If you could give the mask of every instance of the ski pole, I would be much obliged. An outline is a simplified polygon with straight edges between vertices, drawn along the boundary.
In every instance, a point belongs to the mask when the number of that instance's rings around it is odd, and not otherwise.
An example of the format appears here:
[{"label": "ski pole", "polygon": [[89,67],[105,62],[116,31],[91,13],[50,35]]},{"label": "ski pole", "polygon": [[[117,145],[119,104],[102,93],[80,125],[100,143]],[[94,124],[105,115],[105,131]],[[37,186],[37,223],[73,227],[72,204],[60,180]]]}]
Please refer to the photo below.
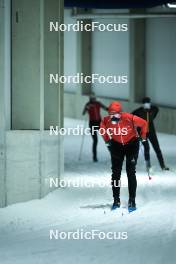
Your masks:
[{"label": "ski pole", "polygon": [[79,159],[78,160],[80,161],[82,156],[82,152],[83,148],[85,135],[84,130],[86,126],[86,123],[87,121],[85,117],[83,129],[83,133],[81,143],[79,155]]},{"label": "ski pole", "polygon": [[[149,180],[152,180],[152,178],[150,174],[149,167],[147,170],[147,173]],[[144,157],[144,149],[143,152],[141,148],[142,146],[142,142],[140,142],[140,149]]]},{"label": "ski pole", "polygon": [[[144,156],[145,156],[144,153],[145,155],[144,150],[142,152],[141,147],[143,145],[141,140],[139,141],[140,143],[139,148],[143,155]],[[147,172],[149,180],[153,179],[152,178],[150,175],[150,172],[148,168],[147,171]],[[136,129],[138,136],[139,140],[140,138],[140,136],[137,130]]]}]

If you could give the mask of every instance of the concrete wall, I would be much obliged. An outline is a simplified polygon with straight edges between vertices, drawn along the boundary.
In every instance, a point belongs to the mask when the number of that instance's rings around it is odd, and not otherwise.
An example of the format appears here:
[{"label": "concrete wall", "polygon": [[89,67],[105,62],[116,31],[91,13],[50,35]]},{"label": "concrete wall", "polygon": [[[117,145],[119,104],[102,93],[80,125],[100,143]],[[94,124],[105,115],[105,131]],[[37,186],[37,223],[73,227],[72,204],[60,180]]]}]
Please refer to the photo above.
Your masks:
[{"label": "concrete wall", "polygon": [[54,0],[34,0],[30,1],[26,0],[14,0],[12,3],[12,129],[40,129],[42,124],[47,129],[52,124],[57,124],[61,114],[59,110],[62,99],[60,91],[64,88],[60,85],[49,84],[49,74],[63,72],[63,67],[59,64],[59,60],[62,55],[62,64],[63,62],[63,52],[59,53],[59,49],[63,49],[63,33],[62,35],[58,32],[49,32],[49,22],[64,19],[59,14],[59,4],[61,2]]},{"label": "concrete wall", "polygon": [[[77,71],[77,32],[71,31],[67,31],[65,32],[64,33],[64,75],[76,75]],[[76,23],[76,19],[71,17],[71,14],[72,10],[70,9],[65,9],[64,12],[64,23],[67,24],[72,23],[72,24]],[[64,90],[68,92],[71,91],[76,91],[76,84],[65,84],[64,86]],[[70,44],[71,42],[71,46],[70,48]]]},{"label": "concrete wall", "polygon": [[[121,33],[113,32],[102,32],[95,30],[92,34],[91,44],[84,56],[88,55],[87,56],[81,70],[86,74],[84,67],[89,63],[88,53],[89,53],[91,48],[90,69],[91,68],[93,73],[96,73],[110,75],[129,75],[129,63],[128,59],[129,55],[129,32],[119,32]],[[79,32],[69,31],[71,32],[64,32],[64,75],[74,75],[80,71],[79,66],[80,54],[79,39],[79,35],[84,34]],[[93,89],[97,94],[102,96],[111,97],[118,93],[119,97],[123,99],[129,99],[129,84],[121,85],[104,84],[100,84],[96,83],[92,85]],[[65,23],[76,23],[76,18],[72,18],[72,9],[65,9],[64,16]],[[101,23],[128,23],[128,19],[120,19],[99,19],[98,21]],[[65,84],[63,89],[67,92],[76,92],[77,86],[76,84]],[[70,43],[72,43],[72,47],[70,49]],[[86,38],[87,33],[83,36]]]},{"label": "concrete wall", "polygon": [[146,87],[147,89],[147,93],[153,100],[155,102],[162,105],[176,107],[176,54],[175,50],[176,42],[176,17],[174,18],[167,18],[147,19],[146,28],[146,63],[147,83]]},{"label": "concrete wall", "polygon": [[[123,99],[124,111],[131,111],[140,105],[141,99],[145,96],[151,96],[153,102],[160,106],[160,112],[156,121],[156,126],[158,131],[172,134],[176,134],[176,106],[175,101],[176,55],[175,51],[176,35],[176,18],[156,18],[154,19],[142,19],[125,21],[116,19],[112,22],[121,23],[128,22],[129,28],[129,32],[123,33],[96,32],[92,33],[91,58],[91,62],[92,72],[107,74],[110,73],[115,73],[122,68],[129,76],[129,85],[120,88],[101,85],[92,85],[93,89],[100,98],[106,104],[115,99]],[[84,104],[88,99],[85,95],[84,90],[78,85],[76,89],[69,89],[70,94],[65,89],[64,102],[65,104],[64,111],[66,117],[78,118],[82,118],[81,114]],[[109,19],[103,19],[102,22],[106,23],[112,21]],[[87,62],[85,53],[81,61]],[[66,40],[72,42],[72,35]],[[67,46],[66,46],[65,52],[69,51]],[[81,59],[77,56],[77,60]]]},{"label": "concrete wall", "polygon": [[[106,31],[102,32],[97,30],[92,33],[92,72],[107,76],[107,75],[124,76],[122,75],[129,76],[129,30],[125,32],[110,32]],[[129,82],[126,84],[109,84],[105,83],[105,84],[96,83],[92,85],[93,89],[98,96],[102,96],[110,98],[115,97],[118,93],[118,97],[122,99],[129,99]],[[98,19],[98,22],[106,24],[110,23],[115,24],[129,24],[128,19],[120,19]]]},{"label": "concrete wall", "polygon": [[40,58],[40,1],[33,0],[29,1],[25,0],[16,0],[12,2],[12,129],[40,129]]},{"label": "concrete wall", "polygon": [[44,0],[44,10],[43,21],[44,19],[43,38],[44,43],[43,46],[44,57],[43,59],[44,89],[43,93],[44,99],[44,129],[48,129],[50,125],[55,125],[59,124],[61,127],[63,123],[63,89],[64,89],[62,84],[49,84],[49,73],[58,73],[63,76],[64,68],[64,52],[63,45],[64,37],[61,32],[49,32],[49,22],[54,20],[63,23],[64,17],[63,10],[61,15],[60,10],[64,8],[63,7],[63,1],[51,0]]},{"label": "concrete wall", "polygon": [[[6,135],[7,139],[7,143],[6,176],[6,191],[7,189],[6,197],[8,205],[14,203],[23,201],[27,201],[33,199],[38,199],[42,197],[48,193],[54,189],[49,187],[49,177],[58,178],[58,152],[57,137],[51,137],[47,131],[42,136],[42,149],[40,148],[41,140],[41,133],[34,131],[8,131]],[[42,152],[42,160],[41,157],[41,150]]]},{"label": "concrete wall", "polygon": [[[11,63],[10,56],[11,51],[10,46],[11,33],[10,26],[10,15],[11,9],[10,4],[10,0],[0,0],[0,207],[6,206],[13,203],[25,201],[42,197],[52,190],[49,186],[48,178],[51,177],[59,179],[63,176],[63,167],[64,163],[63,158],[63,141],[60,136],[52,137],[44,129],[52,125],[63,126],[63,85],[56,85],[50,88],[47,76],[50,71],[55,71],[63,75],[63,37],[61,33],[49,34],[49,26],[48,21],[55,17],[61,23],[63,20],[63,12],[64,10],[63,1],[51,0],[37,0],[33,1],[21,0],[12,0],[12,56],[12,116],[10,116],[11,111],[10,98],[11,85],[10,76]],[[12,117],[12,128],[22,130],[10,130],[10,120]]]},{"label": "concrete wall", "polygon": [[2,193],[0,196],[0,205],[1,207],[4,203],[4,189],[5,177],[4,173],[5,169],[5,132],[4,134],[5,128],[5,110],[4,103],[2,99],[4,98],[4,85],[5,81],[4,70],[4,61],[5,59],[4,54],[5,44],[4,37],[5,25],[4,27],[5,21],[5,16],[3,6],[3,1],[1,0],[0,3],[0,40],[1,38],[0,45],[0,144],[1,148],[0,157],[0,193]]}]

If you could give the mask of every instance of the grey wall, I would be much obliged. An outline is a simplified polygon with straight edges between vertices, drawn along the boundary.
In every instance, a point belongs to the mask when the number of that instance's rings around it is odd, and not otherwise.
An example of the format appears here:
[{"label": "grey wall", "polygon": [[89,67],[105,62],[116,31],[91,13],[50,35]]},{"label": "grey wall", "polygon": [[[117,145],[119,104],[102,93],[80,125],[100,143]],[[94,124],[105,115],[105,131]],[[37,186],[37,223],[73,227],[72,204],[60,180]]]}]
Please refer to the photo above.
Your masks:
[{"label": "grey wall", "polygon": [[[129,85],[122,87],[111,87],[107,85],[92,85],[95,92],[101,99],[106,104],[115,99],[126,99],[123,102],[125,111],[131,111],[138,107],[142,97],[146,95],[151,96],[153,102],[160,106],[160,112],[156,121],[156,126],[159,131],[174,134],[176,133],[176,105],[175,101],[176,93],[175,85],[176,81],[176,55],[175,51],[176,35],[176,18],[156,18],[154,19],[148,18],[136,24],[136,20],[129,23],[129,31],[126,33],[93,32],[92,36],[91,55],[92,63],[92,73],[97,72],[106,74],[119,72],[120,70],[129,74]],[[81,95],[80,86],[77,86],[77,89],[69,89],[70,95],[66,89],[64,102],[65,104],[64,111],[66,117],[78,118],[82,118],[81,114],[84,104],[89,98]],[[66,42],[77,41],[68,34]],[[115,19],[115,22],[120,23],[127,21]],[[101,21],[105,23],[112,21],[108,19],[104,19]],[[68,50],[68,46],[65,44],[65,54]],[[134,58],[134,50],[136,54],[135,61]],[[67,71],[67,65],[65,65],[65,71]],[[131,63],[133,59],[136,63]]]},{"label": "grey wall", "polygon": [[5,43],[4,39],[5,17],[3,6],[3,1],[1,0],[0,3],[0,40],[1,38],[0,45],[0,144],[1,148],[0,159],[0,193],[2,193],[0,196],[0,205],[1,207],[4,203],[4,193],[5,177],[4,173],[5,169],[5,113],[4,100],[3,102],[4,96],[4,86],[5,82],[4,73],[4,63],[5,59],[4,55]]},{"label": "grey wall", "polygon": [[[40,129],[40,58],[40,1],[33,0],[29,1],[25,0],[16,0],[12,2],[12,125],[13,129]],[[18,12],[18,21],[15,20]]]},{"label": "grey wall", "polygon": [[174,18],[167,18],[147,19],[146,28],[146,39],[147,43],[146,48],[146,55],[147,84],[146,86],[147,90],[147,94],[152,97],[153,101],[159,104],[176,107],[176,54],[175,48],[176,46],[176,17]]},{"label": "grey wall", "polygon": [[61,23],[63,20],[63,12],[64,10],[63,1],[51,0],[37,0],[33,1],[21,0],[12,0],[12,56],[12,124],[13,130],[10,130],[11,108],[10,101],[10,93],[11,89],[10,72],[11,65],[10,56],[11,51],[10,48],[10,13],[11,9],[9,0],[0,0],[0,207],[6,206],[12,203],[26,201],[32,199],[37,199],[42,197],[52,190],[49,186],[48,177],[60,179],[63,175],[63,140],[61,136],[52,137],[43,129],[53,125],[63,126],[63,85],[57,85],[50,87],[47,76],[50,71],[55,71],[63,75],[63,36],[61,33],[49,34],[49,28],[48,21],[54,17]]},{"label": "grey wall", "polygon": [[[44,80],[44,125],[45,129],[48,129],[50,125],[55,125],[59,124],[61,127],[63,123],[63,89],[64,89],[62,84],[49,84],[49,73],[58,73],[63,76],[64,68],[64,58],[63,41],[64,35],[60,32],[49,32],[49,22],[54,20],[63,23],[63,9],[61,15],[60,9],[64,8],[63,7],[63,1],[51,0],[44,0],[44,17],[43,15],[44,22],[44,29],[43,27],[44,35],[44,48],[43,46],[44,54],[43,62],[44,64],[43,68]],[[62,4],[62,7],[58,6]]]},{"label": "grey wall", "polygon": [[[118,75],[116,76],[122,75],[129,76],[129,31],[123,32],[110,32],[106,31],[102,32],[97,30],[92,33],[92,72],[107,76],[108,75]],[[96,83],[92,85],[93,89],[98,96],[104,96],[112,98],[118,94],[118,97],[122,99],[129,99],[129,83],[125,84],[102,84]],[[107,24],[109,23],[116,24],[121,23],[128,24],[128,19],[120,19],[98,19],[98,22]]]},{"label": "grey wall", "polygon": [[59,5],[61,2],[54,0],[34,0],[30,1],[26,0],[14,0],[12,3],[12,129],[40,129],[43,125],[47,130],[51,124],[56,125],[62,114],[60,112],[63,107],[59,105],[62,103],[62,96],[60,92],[63,88],[62,85],[49,84],[49,73],[63,73],[63,68],[59,63],[59,59],[64,56],[59,51],[60,47],[62,50],[63,34],[56,32],[49,32],[49,22],[55,20],[53,21],[63,20],[59,13]]},{"label": "grey wall", "polygon": [[0,0],[0,207],[6,205],[6,131],[10,126],[10,76],[11,69],[10,62],[10,30],[10,0]]},{"label": "grey wall", "polygon": [[[78,68],[77,61],[77,32],[72,31],[66,32],[68,31],[64,32],[64,75],[75,75],[77,72],[77,66]],[[65,24],[72,23],[72,24],[76,23],[76,19],[72,18],[71,15],[71,9],[65,9],[64,12],[64,22]],[[65,84],[64,86],[64,90],[68,92],[70,91],[71,92],[76,91],[76,84]]]},{"label": "grey wall", "polygon": [[[129,32],[101,32],[96,30],[92,34],[92,47],[91,64],[92,72],[95,73],[110,75],[129,75],[129,63],[128,59],[129,55]],[[64,75],[72,75],[76,74],[79,70],[79,49],[78,51],[79,32],[69,31],[71,32],[64,32]],[[101,85],[95,82],[92,86],[96,94],[111,97],[118,93],[120,98],[125,99],[129,99],[129,84],[122,85],[115,85],[109,84]],[[64,19],[65,23],[76,23],[76,19],[71,17],[72,13],[71,9],[65,9],[64,15]],[[99,19],[98,21],[101,23],[128,23],[128,19]],[[67,92],[75,92],[77,88],[77,84],[65,84],[63,89]]]},{"label": "grey wall", "polygon": [[[41,133],[34,131],[8,131],[6,134],[7,139],[6,152],[6,195],[6,205],[23,201],[27,201],[33,199],[39,199],[45,195],[49,192],[53,190],[53,188],[50,188],[49,181],[50,176],[55,179],[59,178],[58,171],[58,138],[49,136],[49,132],[45,132],[42,136],[42,149],[41,146]],[[41,150],[42,152],[42,159],[41,156]]]}]

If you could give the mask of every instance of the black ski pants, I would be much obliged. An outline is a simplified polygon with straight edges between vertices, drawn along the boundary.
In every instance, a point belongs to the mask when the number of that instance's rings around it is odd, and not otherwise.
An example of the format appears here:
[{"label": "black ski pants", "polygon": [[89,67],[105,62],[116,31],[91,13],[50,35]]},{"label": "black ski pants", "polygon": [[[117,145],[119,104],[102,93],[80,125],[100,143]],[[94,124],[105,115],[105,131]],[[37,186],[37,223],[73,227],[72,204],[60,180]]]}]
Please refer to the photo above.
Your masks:
[{"label": "black ski pants", "polygon": [[93,155],[93,159],[96,160],[97,158],[97,152],[98,136],[98,131],[100,126],[101,120],[97,121],[89,121],[89,126],[91,133],[91,134],[93,141],[92,149]]},{"label": "black ski pants", "polygon": [[[164,168],[165,166],[163,157],[159,144],[157,136],[155,131],[151,131],[153,132],[149,132],[148,136],[147,134],[147,139],[149,139],[157,156],[159,163],[161,168]],[[148,141],[147,141],[143,143],[144,149],[144,154],[145,160],[149,162],[150,165],[150,146]]]},{"label": "black ski pants", "polygon": [[112,166],[112,188],[114,200],[120,198],[120,187],[118,183],[119,183],[121,177],[121,173],[124,159],[126,156],[126,169],[128,181],[128,184],[129,198],[135,198],[136,196],[137,183],[136,176],[136,166],[138,157],[139,149],[139,140],[137,139],[125,145],[123,145],[115,141],[112,141],[110,149]]}]

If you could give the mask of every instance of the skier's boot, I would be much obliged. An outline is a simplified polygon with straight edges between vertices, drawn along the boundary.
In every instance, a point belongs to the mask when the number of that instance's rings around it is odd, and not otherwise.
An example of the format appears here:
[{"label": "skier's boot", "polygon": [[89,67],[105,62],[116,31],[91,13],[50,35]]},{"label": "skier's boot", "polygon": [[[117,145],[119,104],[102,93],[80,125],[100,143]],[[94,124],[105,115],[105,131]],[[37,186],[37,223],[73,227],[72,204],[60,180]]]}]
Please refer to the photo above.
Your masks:
[{"label": "skier's boot", "polygon": [[128,205],[128,211],[131,212],[136,210],[136,207],[135,198],[129,198]]},{"label": "skier's boot", "polygon": [[93,162],[98,162],[98,160],[96,156],[93,157]]},{"label": "skier's boot", "polygon": [[162,166],[162,170],[165,171],[169,171],[170,169],[168,167],[164,166]]},{"label": "skier's boot", "polygon": [[118,208],[120,208],[120,198],[114,198],[114,202],[111,209],[114,210]]}]

